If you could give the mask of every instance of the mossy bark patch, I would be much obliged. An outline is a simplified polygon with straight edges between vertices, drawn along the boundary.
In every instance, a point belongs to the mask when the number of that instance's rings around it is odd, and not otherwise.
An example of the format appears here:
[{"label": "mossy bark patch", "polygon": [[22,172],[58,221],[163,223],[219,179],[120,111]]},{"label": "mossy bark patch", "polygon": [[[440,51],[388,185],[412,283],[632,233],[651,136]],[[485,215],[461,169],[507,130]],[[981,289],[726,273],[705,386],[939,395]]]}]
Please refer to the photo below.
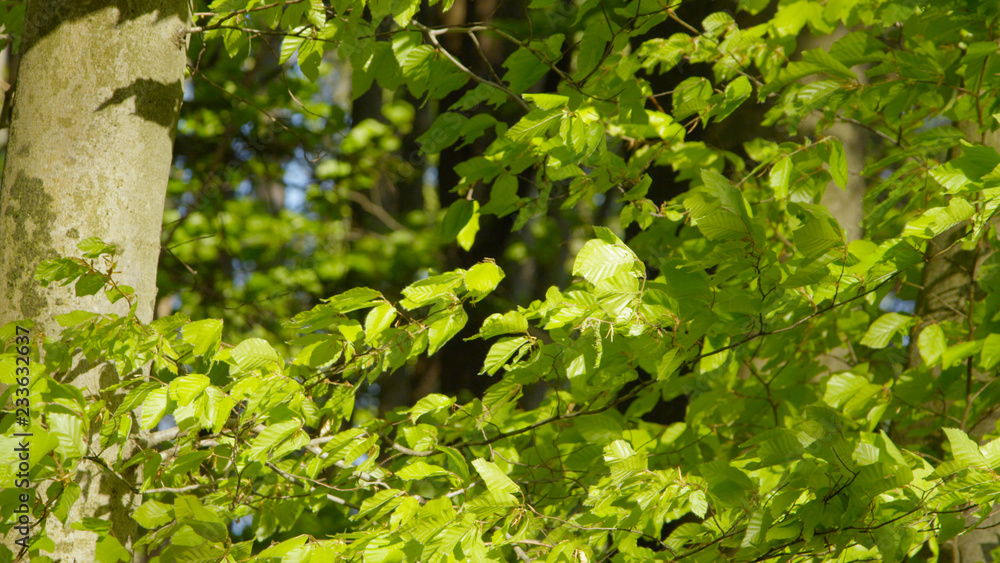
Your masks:
[{"label": "mossy bark patch", "polygon": [[10,186],[9,197],[4,198],[3,215],[0,219],[5,242],[2,258],[6,287],[3,298],[3,308],[19,311],[22,318],[33,319],[39,317],[47,307],[47,301],[42,289],[34,278],[34,272],[40,261],[57,257],[52,248],[51,226],[54,222],[55,216],[52,210],[52,196],[45,191],[41,180],[27,175],[24,171],[19,171]]}]

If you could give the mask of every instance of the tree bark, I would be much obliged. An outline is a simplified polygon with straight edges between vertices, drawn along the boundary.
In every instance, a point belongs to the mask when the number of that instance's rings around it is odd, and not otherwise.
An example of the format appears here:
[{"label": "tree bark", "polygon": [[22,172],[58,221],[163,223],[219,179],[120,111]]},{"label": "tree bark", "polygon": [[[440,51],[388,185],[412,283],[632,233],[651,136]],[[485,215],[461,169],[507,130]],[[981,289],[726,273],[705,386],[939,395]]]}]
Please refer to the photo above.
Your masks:
[{"label": "tree bark", "polygon": [[[963,223],[931,239],[925,254],[928,258],[923,270],[921,284],[923,288],[916,302],[915,312],[920,320],[919,331],[928,326],[948,320],[968,324],[972,313],[971,304],[983,295],[976,295],[975,269],[989,253],[980,252],[980,248],[968,250],[956,243],[968,232],[969,224]],[[946,561],[950,551],[952,563],[993,562],[990,551],[998,545],[996,526],[1000,521],[1000,516],[996,512],[981,522],[975,516],[978,505],[965,514],[966,525],[978,528],[956,537],[951,542],[951,550],[941,550],[942,561]],[[908,352],[910,368],[916,368],[921,362],[917,343],[919,336],[919,332],[912,338]],[[975,428],[964,428],[974,440],[981,442],[984,434],[993,427],[993,420],[989,420]],[[980,379],[987,375],[972,367],[971,358],[967,364],[969,372],[967,377]],[[929,422],[947,426],[943,420]],[[932,375],[936,378],[939,374],[936,369]]]},{"label": "tree bark", "polygon": [[[119,281],[134,288],[139,299],[137,317],[146,322],[153,318],[163,205],[172,157],[172,144],[182,98],[190,10],[187,0],[30,0],[26,6],[24,34],[0,204],[0,270],[5,288],[0,294],[0,325],[17,319],[34,321],[33,339],[59,336],[54,316],[74,310],[124,314],[127,310],[124,300],[111,307],[104,295],[76,298],[71,286],[42,288],[32,277],[40,260],[79,254],[75,243],[93,235],[118,246]],[[83,494],[70,513],[69,523],[90,515],[112,520],[113,535],[128,548],[135,529],[128,507],[137,501],[128,486],[100,471],[94,463],[83,461],[75,470]],[[74,530],[51,517],[46,523],[47,535],[55,542],[55,561],[89,563],[95,560],[95,533]],[[98,366],[77,375],[72,382],[94,396],[117,381],[116,371]],[[97,427],[90,430],[88,452],[114,462],[117,451],[100,451]],[[102,397],[113,405],[115,397]],[[36,495],[45,488],[36,484]]]},{"label": "tree bark", "polygon": [[[941,253],[925,265],[922,282],[924,289],[916,305],[916,312],[921,318],[921,327],[945,320],[955,320],[969,327],[969,339],[975,338],[971,304],[983,298],[982,289],[977,286],[976,275],[978,268],[992,253],[989,243],[982,243],[971,249],[967,249],[956,243],[968,230],[969,224],[963,223],[932,239],[927,252],[928,256]],[[953,563],[993,562],[992,552],[1000,543],[997,527],[1000,523],[1000,507],[994,502],[992,514],[981,521],[975,516],[976,506],[965,514],[966,526],[976,525],[976,529],[952,539],[951,553]],[[961,121],[958,125],[970,142],[984,144],[1000,151],[1000,136],[997,132],[981,134],[980,129],[984,124]],[[986,434],[993,433],[998,419],[997,413],[987,417],[974,427],[963,428],[977,443],[984,444]],[[995,373],[985,373],[973,367],[970,358],[967,377],[981,382],[997,377]],[[910,364],[916,366],[920,356],[915,343],[911,343]],[[962,311],[965,315],[958,315],[955,311]]]},{"label": "tree bark", "polygon": [[[862,238],[862,220],[864,216],[863,201],[866,189],[865,179],[860,174],[865,165],[868,151],[868,134],[862,127],[846,122],[837,122],[821,133],[838,139],[842,142],[850,173],[846,185],[842,190],[832,181],[827,187],[820,202],[825,205],[846,233],[847,243]],[[801,51],[819,48],[829,51],[832,46],[849,31],[842,27],[831,34],[816,37],[807,34],[803,37]],[[860,83],[864,84],[868,82],[863,66],[858,66],[851,69],[857,76]],[[805,130],[815,130],[818,118],[811,118],[803,122]]]},{"label": "tree bark", "polygon": [[[835,137],[841,141],[848,165],[849,174],[846,186],[842,190],[833,182],[828,183],[820,201],[830,212],[844,231],[847,243],[860,239],[863,233],[862,222],[864,215],[863,201],[867,187],[865,179],[861,175],[868,154],[868,133],[862,127],[846,122],[837,122],[822,131],[816,130],[820,117],[814,115],[803,121],[803,129],[816,137],[821,135]],[[814,36],[804,33],[801,39],[800,52],[818,48],[829,51],[835,43],[847,33],[847,29],[840,27],[834,33],[821,36]],[[849,370],[855,365],[846,348],[840,346],[823,355],[818,360],[831,371]],[[868,83],[863,67],[858,66],[851,69],[857,76],[860,83]]]}]

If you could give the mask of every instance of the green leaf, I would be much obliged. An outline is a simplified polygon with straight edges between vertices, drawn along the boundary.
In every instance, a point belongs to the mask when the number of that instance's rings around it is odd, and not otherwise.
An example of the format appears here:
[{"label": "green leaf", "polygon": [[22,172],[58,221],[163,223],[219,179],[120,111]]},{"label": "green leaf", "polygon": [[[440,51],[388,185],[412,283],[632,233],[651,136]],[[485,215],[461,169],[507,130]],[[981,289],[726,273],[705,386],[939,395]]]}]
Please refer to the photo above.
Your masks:
[{"label": "green leaf", "polygon": [[563,115],[562,109],[540,110],[533,110],[523,117],[507,132],[507,136],[515,141],[522,142],[530,141],[532,138],[544,136],[551,127],[559,122],[559,118]]},{"label": "green leaf", "polygon": [[596,21],[591,21],[583,31],[576,62],[578,77],[582,78],[596,71],[609,42],[611,33],[608,27],[600,24]]},{"label": "green leaf", "polygon": [[489,316],[483,323],[477,336],[486,339],[505,334],[526,332],[528,329],[528,323],[523,314],[517,311],[510,311],[503,314],[496,313]]},{"label": "green leaf", "polygon": [[805,211],[801,227],[794,232],[794,238],[797,249],[808,258],[816,258],[825,254],[832,249],[842,251],[845,240],[845,236],[838,223],[824,207],[806,203],[797,203],[796,206]]},{"label": "green leaf", "polygon": [[[747,204],[741,192],[723,175],[713,169],[702,169],[699,174],[705,187],[694,195],[706,195],[717,200],[713,207],[727,212],[733,215],[740,221],[746,224],[749,220],[749,214]],[[705,214],[699,211],[698,216]]]},{"label": "green leaf", "polygon": [[882,388],[870,383],[867,378],[851,373],[846,372],[834,374],[827,380],[825,393],[822,400],[834,408],[841,408],[858,399],[866,400]]},{"label": "green leaf", "polygon": [[457,307],[444,317],[430,323],[428,331],[428,347],[427,351],[428,355],[433,355],[462,329],[466,324],[468,320],[468,316],[461,307]]},{"label": "green leaf", "polygon": [[396,489],[383,489],[365,499],[362,503],[359,511],[355,518],[360,518],[388,503],[398,505],[400,501],[399,497],[406,494],[404,492]]},{"label": "green leaf", "polygon": [[488,353],[480,374],[486,373],[493,376],[520,348],[529,342],[529,337],[523,336],[521,337],[511,337],[503,338],[494,343]]},{"label": "green leaf", "polygon": [[983,346],[984,340],[973,340],[959,343],[949,347],[944,351],[941,357],[941,365],[943,369],[947,369],[953,366],[960,361],[979,353]]},{"label": "green leaf", "polygon": [[253,440],[249,452],[249,459],[262,462],[268,460],[268,454],[276,448],[285,440],[293,434],[301,429],[302,425],[300,421],[294,419],[269,425]]},{"label": "green leaf", "polygon": [[60,492],[53,494],[55,491],[50,487],[47,495],[49,499],[58,498],[56,505],[51,512],[64,524],[67,524],[70,511],[79,499],[82,493],[80,485],[74,482],[70,482],[63,487],[61,483],[57,485],[54,484],[53,487],[61,487]]},{"label": "green leaf", "polygon": [[881,316],[874,322],[869,327],[866,333],[860,343],[871,348],[881,349],[886,347],[894,336],[898,334],[903,333],[916,322],[916,318],[896,313],[886,313]]},{"label": "green leaf", "polygon": [[233,59],[237,59],[240,55],[241,51],[246,47],[249,54],[249,38],[242,30],[234,29],[220,29],[223,40],[223,45],[228,56]]},{"label": "green leaf", "polygon": [[205,460],[211,457],[212,453],[208,451],[192,451],[184,454],[178,457],[171,465],[168,471],[178,475],[182,475],[197,470]]},{"label": "green leaf", "polygon": [[131,561],[132,556],[114,536],[107,535],[100,538],[97,542],[94,559],[96,563],[116,563],[120,561]]},{"label": "green leaf", "polygon": [[745,238],[749,232],[747,226],[738,215],[727,210],[715,210],[713,204],[705,200],[704,194],[695,193],[688,196],[684,201],[684,206],[688,209],[695,224],[705,237],[710,240],[728,240]]},{"label": "green leaf", "polygon": [[407,27],[419,8],[420,4],[419,0],[391,0],[391,13],[393,18],[400,27]]},{"label": "green leaf", "polygon": [[456,449],[438,444],[435,448],[447,457],[454,472],[461,478],[463,482],[467,482],[471,479],[466,458],[460,453]]},{"label": "green leaf", "polygon": [[657,380],[664,380],[668,378],[680,368],[683,363],[683,357],[677,354],[678,350],[676,348],[672,348],[662,355],[656,365],[656,372]]},{"label": "green leaf", "polygon": [[731,26],[735,23],[732,15],[726,12],[715,12],[703,19],[702,26],[707,34],[714,37],[718,37],[725,29]]},{"label": "green leaf", "polygon": [[168,400],[167,389],[162,387],[149,392],[142,404],[141,411],[141,428],[144,430],[151,430],[155,428],[159,422],[167,412]]},{"label": "green leaf", "polygon": [[477,458],[472,461],[472,465],[483,479],[490,491],[499,494],[512,494],[520,492],[516,484],[494,463],[481,458]]},{"label": "green leaf", "polygon": [[77,243],[77,248],[83,252],[83,258],[98,258],[103,254],[115,254],[117,251],[116,245],[106,243],[97,237],[89,237]]},{"label": "green leaf", "polygon": [[[280,18],[280,24],[282,28],[290,29],[298,27],[305,16],[307,8],[309,7],[307,3],[303,2],[286,6]],[[215,19],[223,17],[223,14],[248,7],[249,0],[233,0],[226,3],[227,7],[217,7],[215,2],[212,3],[211,7],[218,15],[214,17],[212,23],[217,23]]]},{"label": "green leaf", "polygon": [[[174,499],[174,512],[177,520],[185,523],[189,526],[200,536],[212,542],[222,542],[228,535],[226,526],[218,515],[211,508],[204,506],[198,498],[190,495],[180,495]],[[178,541],[175,536],[174,541]]]},{"label": "green leaf", "polygon": [[357,287],[349,290],[343,293],[325,300],[330,308],[339,313],[346,313],[369,307],[375,304],[377,299],[381,298],[382,294],[378,291],[365,287]]},{"label": "green leaf", "polygon": [[560,121],[559,135],[566,147],[571,149],[577,155],[584,157],[588,156],[599,147],[603,140],[604,134],[604,126],[595,118],[592,110],[582,110],[576,114],[563,116]]},{"label": "green leaf", "polygon": [[209,387],[206,391],[207,401],[207,407],[202,417],[202,426],[214,433],[218,433],[222,431],[232,413],[232,409],[237,403],[230,397],[217,388],[213,387]]},{"label": "green leaf", "polygon": [[407,51],[405,57],[399,63],[404,78],[408,87],[414,96],[420,97],[427,91],[431,73],[432,63],[437,55],[434,49],[425,45],[420,45]]},{"label": "green leaf", "polygon": [[411,462],[402,469],[396,472],[396,476],[405,480],[409,480],[424,479],[430,477],[444,475],[451,475],[451,472],[437,465],[429,464],[419,460]]},{"label": "green leaf", "polygon": [[267,366],[274,366],[279,365],[282,360],[278,354],[268,342],[259,338],[250,338],[242,342],[231,351],[231,357],[240,369],[246,371],[250,371]]},{"label": "green leaf", "polygon": [[973,145],[963,140],[963,144],[962,155],[958,158],[951,161],[950,164],[961,170],[968,179],[978,182],[985,176],[989,174],[1000,165],[1000,155],[995,148],[983,145]]},{"label": "green leaf", "polygon": [[[446,112],[439,115],[425,133],[416,139],[421,145],[421,150],[427,154],[436,154],[455,143],[461,135],[465,126],[469,120],[461,114],[453,112]],[[465,200],[458,200],[457,203]]]},{"label": "green leaf", "polygon": [[326,12],[323,0],[309,0],[310,5],[307,14],[307,18],[310,23],[318,29],[323,27],[326,22]]},{"label": "green leaf", "polygon": [[448,408],[456,402],[455,398],[433,393],[423,397],[412,407],[406,411],[414,422],[418,421],[420,417],[426,414],[434,412]]},{"label": "green leaf", "polygon": [[674,89],[673,98],[673,118],[679,121],[698,113],[704,112],[707,108],[708,100],[712,94],[712,84],[706,79],[701,77],[689,77],[684,80]]},{"label": "green leaf", "polygon": [[397,316],[398,312],[392,305],[385,303],[370,310],[365,321],[365,342],[370,345],[376,342],[379,336],[385,329],[389,328]]},{"label": "green leaf", "polygon": [[502,79],[509,84],[509,90],[517,94],[524,92],[546,75],[550,68],[533,52],[527,48],[521,47],[511,54],[503,64],[507,70]]},{"label": "green leaf", "polygon": [[457,235],[456,238],[459,245],[463,250],[469,251],[474,243],[475,237],[479,230],[479,221],[480,217],[479,208],[479,203],[473,200],[473,214],[469,221],[464,225]]},{"label": "green leaf", "polygon": [[597,284],[606,279],[624,272],[635,271],[638,259],[632,251],[615,238],[616,242],[610,243],[599,238],[588,241],[577,255],[573,268],[573,275],[581,275],[592,284]]},{"label": "green leaf", "polygon": [[410,285],[402,290],[405,299],[400,302],[402,306],[411,310],[441,300],[456,300],[455,296],[452,290],[464,282],[464,272],[459,270],[426,278]]},{"label": "green leaf", "polygon": [[721,121],[727,117],[748,99],[752,93],[752,87],[748,78],[741,75],[727,85],[724,94],[724,103],[712,112],[712,117],[717,121]]},{"label": "green leaf", "polygon": [[210,380],[207,376],[200,374],[192,374],[179,377],[171,382],[169,386],[169,397],[181,406],[185,406],[207,389],[210,384]]},{"label": "green leaf", "polygon": [[760,544],[762,540],[762,536],[765,530],[764,526],[764,510],[755,510],[748,520],[745,534],[740,547],[746,548]]},{"label": "green leaf", "polygon": [[945,193],[953,194],[966,191],[967,186],[975,190],[977,184],[973,182],[957,167],[952,162],[948,162],[934,168],[930,171],[930,175],[945,189]]},{"label": "green leaf", "polygon": [[486,133],[487,129],[497,124],[496,118],[488,114],[477,114],[467,120],[462,127],[460,132],[460,136],[464,141],[459,144],[457,148],[462,148],[472,143]]},{"label": "green leaf", "polygon": [[613,482],[620,485],[627,479],[647,469],[647,461],[646,456],[637,454],[627,441],[619,439],[603,447],[604,460],[610,468]]},{"label": "green leaf", "polygon": [[493,262],[482,262],[472,267],[465,273],[464,282],[467,289],[472,293],[480,295],[484,295],[493,291],[504,277],[503,271]]},{"label": "green leaf", "polygon": [[105,294],[111,303],[115,303],[123,298],[134,295],[134,288],[120,284],[115,286],[108,286],[105,290]]},{"label": "green leaf", "polygon": [[1000,362],[1000,334],[989,334],[986,338],[983,344],[979,365],[982,370],[990,370]]},{"label": "green leaf", "polygon": [[539,108],[543,110],[551,110],[567,106],[570,99],[568,96],[548,93],[526,93],[522,96],[530,102],[534,104]]},{"label": "green leaf", "polygon": [[505,216],[517,210],[517,205],[521,199],[518,196],[518,182],[516,177],[508,174],[503,174],[496,179],[491,188],[489,202],[479,211],[483,214],[491,214],[501,217]]},{"label": "green leaf", "polygon": [[915,219],[907,223],[902,236],[912,236],[925,239],[931,238],[948,230],[954,226],[972,217],[976,209],[967,201],[957,196],[953,196],[947,207],[938,207],[929,209]]},{"label": "green leaf", "polygon": [[221,341],[223,321],[216,319],[206,319],[204,320],[196,321],[186,324],[182,329],[182,337],[183,341],[193,345],[193,353],[197,356],[213,356]]},{"label": "green leaf", "polygon": [[59,449],[68,459],[77,459],[83,457],[86,452],[86,444],[83,437],[84,423],[78,415],[61,412],[49,412],[46,419],[50,433],[58,439]]},{"label": "green leaf", "polygon": [[693,490],[688,498],[688,500],[691,512],[700,518],[704,518],[707,512],[709,506],[704,492],[700,490]]},{"label": "green leaf", "polygon": [[85,517],[80,520],[71,524],[71,528],[77,530],[94,532],[100,535],[106,535],[111,529],[111,522],[108,520],[96,517]]},{"label": "green leaf", "polygon": [[148,500],[132,513],[132,517],[143,527],[150,530],[154,529],[169,523],[174,520],[173,507],[174,506],[154,500]]},{"label": "green leaf", "polygon": [[43,287],[47,287],[50,283],[58,281],[66,281],[65,285],[72,282],[87,271],[87,267],[70,259],[62,258],[61,259],[41,261],[35,271],[35,279],[41,282]]},{"label": "green leaf", "polygon": [[[918,340],[918,349],[921,357],[924,362],[929,365],[934,365],[941,356],[946,347],[945,336],[939,324],[931,324],[921,330]],[[1000,344],[1000,338],[998,338],[998,344]]]},{"label": "green leaf", "polygon": [[781,158],[772,166],[769,178],[769,184],[778,199],[784,199],[788,196],[793,166],[790,158],[786,157]]},{"label": "green leaf", "polygon": [[990,467],[979,447],[967,434],[960,430],[955,428],[943,428],[944,431],[951,445],[952,453],[956,460],[960,463],[963,468],[972,468],[989,470]]},{"label": "green leaf", "polygon": [[315,367],[320,367],[337,360],[343,354],[344,340],[336,335],[314,333],[305,335],[295,340],[290,344],[304,346],[295,356],[295,363]]},{"label": "green leaf", "polygon": [[100,316],[96,313],[78,310],[70,313],[55,316],[55,319],[60,326],[65,327],[69,327],[76,326],[94,318],[95,317]]},{"label": "green leaf", "polygon": [[849,169],[842,142],[838,139],[832,138],[828,141],[830,146],[830,152],[829,169],[834,181],[840,189],[845,189],[848,182]]},{"label": "green leaf", "polygon": [[303,27],[299,27],[294,29],[282,39],[279,61],[280,65],[286,63],[298,49],[305,39],[301,36],[307,28]]},{"label": "green leaf", "polygon": [[297,61],[299,68],[308,80],[314,82],[318,80],[319,76],[319,68],[322,62],[323,56],[323,49],[320,41],[306,41],[299,46]]},{"label": "green leaf", "polygon": [[451,204],[443,219],[441,230],[441,236],[443,241],[447,242],[455,239],[458,235],[472,219],[475,212],[474,202],[466,199],[460,199]]},{"label": "green leaf", "polygon": [[87,296],[96,294],[103,288],[108,279],[108,278],[103,275],[97,274],[86,274],[79,278],[75,285],[75,292],[77,296]]}]

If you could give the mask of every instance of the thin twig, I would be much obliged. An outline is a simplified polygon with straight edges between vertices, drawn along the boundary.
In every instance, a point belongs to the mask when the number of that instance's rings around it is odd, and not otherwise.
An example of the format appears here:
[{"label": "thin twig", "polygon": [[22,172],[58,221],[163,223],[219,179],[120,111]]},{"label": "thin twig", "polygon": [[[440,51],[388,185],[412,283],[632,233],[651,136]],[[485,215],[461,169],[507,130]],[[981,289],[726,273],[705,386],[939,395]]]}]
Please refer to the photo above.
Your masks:
[{"label": "thin twig", "polygon": [[[291,474],[281,469],[272,462],[267,462],[267,466],[287,479],[291,481],[307,484],[311,483],[320,487],[336,491],[340,490],[319,481]],[[344,499],[328,493],[327,498],[336,503],[354,509],[359,510],[360,506],[354,504]],[[310,487],[310,491],[315,490],[315,487]]]},{"label": "thin twig", "polygon": [[137,493],[142,494],[172,493],[183,493],[193,491],[208,486],[208,484],[200,483],[181,487],[166,487],[150,489],[144,491],[138,490]]},{"label": "thin twig", "polygon": [[501,91],[517,103],[526,112],[530,111],[530,106],[522,97],[516,94],[501,84],[492,81],[481,77],[472,71],[456,58],[438,42],[437,36],[447,32],[448,30],[438,30],[432,29],[418,22],[413,22],[414,26],[424,31],[433,45],[460,70],[466,74],[475,81],[481,84],[488,85]]},{"label": "thin twig", "polygon": [[374,203],[363,194],[354,190],[347,190],[347,197],[358,204],[367,211],[383,222],[386,226],[395,231],[409,232],[408,228],[400,223],[395,219],[383,208]]}]

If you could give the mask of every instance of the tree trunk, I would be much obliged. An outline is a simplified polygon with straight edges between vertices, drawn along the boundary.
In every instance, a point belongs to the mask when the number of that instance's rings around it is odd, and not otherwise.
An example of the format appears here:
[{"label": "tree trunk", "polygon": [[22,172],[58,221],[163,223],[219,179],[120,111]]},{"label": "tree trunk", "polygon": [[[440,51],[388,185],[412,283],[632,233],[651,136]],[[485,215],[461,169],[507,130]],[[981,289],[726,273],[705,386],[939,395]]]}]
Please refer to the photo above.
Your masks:
[{"label": "tree trunk", "polygon": [[[868,134],[862,127],[846,122],[837,122],[822,131],[817,130],[819,115],[815,114],[803,121],[802,129],[817,138],[821,135],[835,137],[842,142],[849,172],[848,182],[842,190],[832,181],[827,185],[820,202],[830,211],[845,233],[847,243],[862,238],[862,221],[864,216],[863,201],[866,190],[866,181],[861,175],[868,154]],[[800,52],[817,48],[829,51],[836,41],[843,37],[848,31],[841,26],[834,33],[821,36],[813,36],[805,32],[801,37]],[[855,364],[845,347],[840,346],[819,357],[820,362],[832,371],[850,370]],[[860,83],[868,83],[863,67],[859,66],[851,69],[857,76]]]},{"label": "tree trunk", "polygon": [[[868,134],[862,127],[846,122],[838,122],[827,128],[822,134],[835,137],[842,142],[850,173],[846,187],[842,189],[832,182],[827,187],[823,195],[821,203],[826,206],[845,232],[848,243],[862,237],[863,201],[866,189],[866,183],[860,172],[864,168],[868,150]],[[801,47],[802,51],[820,48],[828,52],[835,42],[847,34],[848,30],[842,27],[831,34],[820,36],[804,35]],[[855,73],[862,84],[867,83],[863,65],[850,69]],[[807,131],[814,130],[819,119],[815,117],[805,120],[803,129]]]},{"label": "tree trunk", "polygon": [[[916,305],[916,314],[921,317],[921,329],[929,324],[951,319],[969,327],[970,331],[969,339],[974,337],[972,302],[983,299],[982,290],[977,287],[976,276],[977,269],[992,253],[988,244],[981,244],[972,249],[963,249],[961,245],[953,244],[970,228],[966,222],[934,238],[928,247],[927,256],[940,252],[936,258],[929,260],[924,269],[922,283],[924,290]],[[976,529],[953,539],[951,553],[953,563],[994,562],[991,552],[1000,544],[1000,535],[997,527],[1000,523],[1000,511],[994,502],[992,514],[981,521],[975,516],[976,506],[965,514],[966,526],[976,525]],[[1000,135],[993,133],[979,134],[980,123],[961,121],[958,125],[970,142],[983,144],[1000,150]],[[974,427],[961,427],[978,443],[985,444],[985,435],[993,433],[998,417],[994,414],[987,417]],[[975,368],[969,359],[967,377],[985,382],[996,377],[996,373],[985,373]],[[910,365],[917,365],[919,354],[915,344],[911,342]],[[956,311],[964,312],[959,316]]]},{"label": "tree trunk", "polygon": [[[144,322],[152,319],[163,205],[172,156],[172,143],[182,98],[189,8],[187,0],[30,0],[26,6],[24,34],[0,204],[0,274],[7,287],[0,294],[0,325],[20,319],[34,321],[33,339],[59,336],[54,315],[79,309],[103,313],[127,313],[124,300],[111,307],[103,294],[79,299],[69,287],[42,288],[32,277],[40,260],[78,254],[75,244],[90,235],[118,245],[120,282],[133,287],[139,299],[137,314]],[[100,471],[94,463],[82,461],[76,469],[82,495],[70,513],[69,523],[90,515],[111,519],[113,535],[128,547],[136,527],[127,508],[136,501],[128,486]],[[95,533],[74,530],[51,517],[46,524],[47,534],[55,543],[55,561],[89,563],[95,560]],[[72,380],[88,394],[98,394],[118,379],[114,371],[96,366]],[[91,429],[88,453],[114,461],[117,451],[99,451],[98,428]],[[35,483],[36,495],[44,491],[44,484]]]},{"label": "tree trunk", "polygon": [[[951,320],[966,325],[972,312],[971,304],[982,295],[976,296],[975,270],[985,257],[979,248],[968,250],[955,243],[968,232],[969,224],[963,223],[939,235],[930,241],[925,255],[930,258],[924,266],[921,283],[923,288],[916,303],[915,313],[920,319],[919,331],[932,324]],[[952,563],[992,562],[990,551],[997,546],[998,538],[996,526],[1000,521],[1000,517],[995,513],[981,522],[975,515],[979,507],[975,506],[965,514],[966,525],[978,528],[952,539],[950,550],[941,549],[942,561],[946,561],[950,551]],[[918,337],[912,337],[909,350],[909,368],[917,367],[921,363],[917,343]],[[973,439],[982,442],[983,435],[994,426],[992,421],[973,429],[963,427]],[[970,358],[967,364],[969,377],[979,379],[986,375],[974,368]],[[945,420],[930,421],[946,426]],[[939,375],[935,370],[934,377]]]}]

